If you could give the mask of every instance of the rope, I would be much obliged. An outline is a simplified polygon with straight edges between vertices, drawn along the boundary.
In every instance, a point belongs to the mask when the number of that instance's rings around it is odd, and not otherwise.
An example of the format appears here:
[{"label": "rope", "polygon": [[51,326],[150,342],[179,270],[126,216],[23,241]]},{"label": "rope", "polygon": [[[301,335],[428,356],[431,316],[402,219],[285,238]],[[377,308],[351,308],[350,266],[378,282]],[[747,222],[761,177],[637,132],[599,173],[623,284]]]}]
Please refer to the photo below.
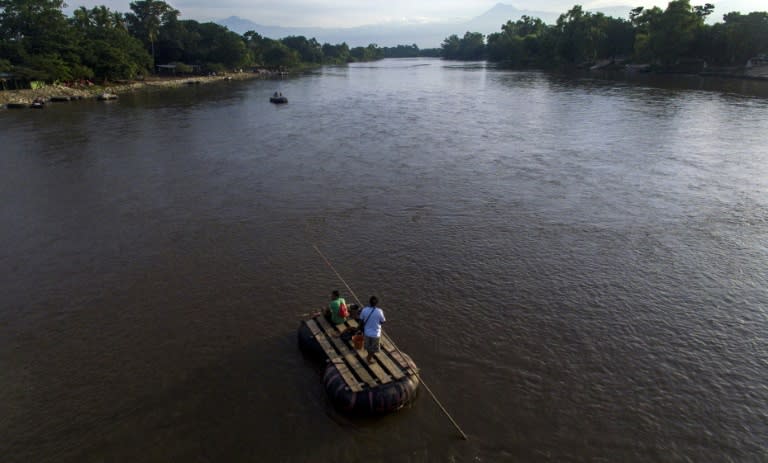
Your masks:
[{"label": "rope", "polygon": [[320,256],[324,259],[326,263],[336,275],[342,282],[345,286],[349,292],[354,298],[358,305],[362,308],[362,304],[358,297],[355,294],[350,287],[346,282],[336,270],[331,263],[323,254],[317,246],[313,244],[314,249],[317,251]]},{"label": "rope", "polygon": [[[414,374],[427,391],[434,401],[448,418],[461,435],[464,440],[468,440],[467,436],[458,424],[438,399],[420,375],[414,370]],[[312,244],[313,247],[331,269],[342,282],[361,308],[362,308],[362,304],[351,288],[343,278],[336,270],[331,263],[315,244]],[[405,355],[394,342],[391,337],[388,337],[389,341],[401,356]],[[383,328],[382,330],[382,336],[383,334]]]}]

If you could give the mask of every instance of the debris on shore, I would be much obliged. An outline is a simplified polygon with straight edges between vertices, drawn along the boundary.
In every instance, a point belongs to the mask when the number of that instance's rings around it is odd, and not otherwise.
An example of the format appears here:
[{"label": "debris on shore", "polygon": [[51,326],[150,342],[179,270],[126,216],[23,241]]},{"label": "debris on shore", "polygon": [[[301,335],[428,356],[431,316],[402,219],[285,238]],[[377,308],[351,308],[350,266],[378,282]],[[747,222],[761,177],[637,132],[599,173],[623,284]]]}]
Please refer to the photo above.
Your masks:
[{"label": "debris on shore", "polygon": [[125,81],[110,83],[103,85],[72,85],[54,84],[35,89],[9,90],[0,90],[0,106],[11,105],[30,105],[36,100],[41,101],[62,101],[92,98],[98,98],[102,95],[117,95],[148,88],[170,88],[186,86],[192,82],[196,85],[222,81],[241,80],[263,78],[270,74],[262,72],[238,72],[234,73],[224,73],[207,76],[181,77],[148,77],[141,80]]}]

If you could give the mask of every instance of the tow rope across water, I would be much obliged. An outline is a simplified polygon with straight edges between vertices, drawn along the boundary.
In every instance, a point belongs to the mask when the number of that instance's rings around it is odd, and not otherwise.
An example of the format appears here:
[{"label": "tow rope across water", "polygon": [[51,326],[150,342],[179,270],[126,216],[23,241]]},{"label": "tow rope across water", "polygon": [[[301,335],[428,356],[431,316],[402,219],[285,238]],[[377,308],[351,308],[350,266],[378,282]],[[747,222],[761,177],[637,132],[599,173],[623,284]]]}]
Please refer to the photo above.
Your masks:
[{"label": "tow rope across water", "polygon": [[[420,375],[416,372],[414,372],[416,376],[432,398],[442,411],[448,418],[464,440],[468,440],[467,436],[454,419],[438,399]],[[363,308],[363,305],[358,297],[340,274],[336,270],[329,260],[313,242],[312,246],[323,259],[329,267],[336,275],[356,301],[359,306]],[[390,336],[389,340],[397,351],[402,355],[403,354]]]}]

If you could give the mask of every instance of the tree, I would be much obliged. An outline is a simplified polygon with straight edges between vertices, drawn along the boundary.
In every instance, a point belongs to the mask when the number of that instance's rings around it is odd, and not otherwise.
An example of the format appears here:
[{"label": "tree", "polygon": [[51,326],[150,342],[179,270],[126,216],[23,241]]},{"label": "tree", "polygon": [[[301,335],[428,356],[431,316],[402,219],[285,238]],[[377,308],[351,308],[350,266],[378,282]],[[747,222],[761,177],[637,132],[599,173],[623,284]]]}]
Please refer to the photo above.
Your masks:
[{"label": "tree", "polygon": [[50,44],[46,41],[52,38],[52,34],[60,33],[66,26],[66,19],[62,11],[64,4],[63,0],[0,0],[0,37],[5,40],[27,41],[31,51],[39,51],[38,46]]},{"label": "tree", "polygon": [[442,44],[443,56],[445,59],[468,60],[481,60],[485,55],[485,39],[484,35],[480,33],[467,31],[463,38],[459,39],[457,35],[452,35],[445,39]]},{"label": "tree", "polygon": [[382,50],[382,58],[409,58],[422,56],[422,52],[416,44],[410,45],[398,45],[395,47],[384,47]]},{"label": "tree", "polygon": [[607,19],[604,14],[585,12],[580,5],[575,5],[572,9],[558,18],[555,28],[557,39],[557,54],[560,59],[569,64],[579,64],[587,62],[593,62],[600,57],[600,47],[606,38],[606,27]]},{"label": "tree", "polygon": [[452,60],[460,59],[460,55],[459,51],[460,47],[460,39],[456,34],[452,34],[443,41],[441,45],[443,58],[447,59]]},{"label": "tree", "polygon": [[529,35],[537,35],[542,33],[546,28],[546,26],[540,18],[535,18],[525,15],[523,15],[520,20],[515,22],[509,21],[501,27],[502,31],[507,34],[520,37],[525,37]]},{"label": "tree", "polygon": [[516,22],[509,21],[501,27],[501,32],[490,34],[487,39],[486,49],[489,60],[500,62],[510,66],[529,65],[537,61],[541,61],[543,49],[542,44],[542,37],[548,33],[549,29],[541,19],[523,16]]},{"label": "tree", "polygon": [[485,38],[483,34],[476,32],[466,32],[460,43],[460,54],[463,60],[479,60],[484,58],[485,52]]},{"label": "tree", "polygon": [[17,73],[25,75],[32,79],[51,81],[70,78],[71,74],[70,62],[77,62],[78,52],[75,46],[75,42],[62,11],[63,1],[59,0],[0,0],[0,51],[5,59],[9,60],[16,68]]},{"label": "tree", "polygon": [[656,61],[666,66],[676,63],[683,57],[689,57],[694,54],[695,45],[704,28],[704,20],[713,8],[711,4],[695,8],[691,7],[689,0],[672,0],[664,11],[656,7],[649,10],[634,9],[631,14],[631,19],[636,28],[636,39],[635,46],[636,58]]},{"label": "tree", "polygon": [[151,51],[153,63],[155,63],[155,43],[158,38],[158,34],[161,26],[171,21],[177,20],[180,13],[164,1],[148,0],[140,0],[130,3],[130,8],[132,12],[125,15],[131,33],[147,45]]},{"label": "tree", "polygon": [[725,50],[725,62],[742,65],[749,59],[761,53],[768,52],[768,12],[754,12],[744,15],[737,12],[732,12],[724,15],[723,34],[726,43]]},{"label": "tree", "polygon": [[599,58],[630,57],[634,50],[635,36],[635,32],[631,22],[624,19],[618,18],[603,17],[604,21],[602,25],[604,32],[603,39],[599,41],[597,50]]},{"label": "tree", "polygon": [[243,39],[250,54],[250,60],[255,64],[263,64],[264,60],[263,58],[264,38],[259,34],[252,30],[248,30],[243,36]]},{"label": "tree", "polygon": [[487,56],[490,61],[501,62],[509,66],[520,66],[525,60],[525,51],[523,38],[514,34],[510,34],[506,32],[488,34],[487,41]]},{"label": "tree", "polygon": [[323,54],[322,47],[315,38],[309,39],[303,36],[290,36],[282,39],[281,42],[290,48],[298,52],[301,58],[301,61],[308,63],[321,63],[323,60]]},{"label": "tree", "polygon": [[343,64],[348,63],[351,59],[349,46],[344,42],[340,43],[342,44],[332,45],[328,43],[324,43],[322,47],[325,62],[335,64]]},{"label": "tree", "polygon": [[380,59],[383,57],[383,49],[381,49],[375,44],[370,44],[366,47],[356,47],[350,50],[350,54],[355,61],[363,62],[366,61],[372,61]]},{"label": "tree", "polygon": [[295,67],[300,61],[300,56],[298,52],[291,49],[281,42],[276,40],[266,39],[264,45],[264,49],[263,54],[264,64],[270,67],[277,68],[286,68]]},{"label": "tree", "polygon": [[132,78],[138,74],[148,71],[151,65],[151,58],[141,42],[127,31],[125,19],[122,14],[108,10],[104,5],[89,10],[82,6],[74,11],[70,23],[78,38],[79,60],[80,67],[74,68],[72,73],[74,78],[93,77],[109,80]]}]

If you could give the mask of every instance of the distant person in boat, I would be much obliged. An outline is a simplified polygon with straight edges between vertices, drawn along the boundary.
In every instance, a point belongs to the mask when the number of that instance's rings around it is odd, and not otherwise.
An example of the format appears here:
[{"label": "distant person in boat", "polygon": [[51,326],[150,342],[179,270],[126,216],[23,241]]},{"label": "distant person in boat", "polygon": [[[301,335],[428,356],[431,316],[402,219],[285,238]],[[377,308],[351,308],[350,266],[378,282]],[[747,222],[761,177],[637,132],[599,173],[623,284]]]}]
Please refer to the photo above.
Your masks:
[{"label": "distant person in boat", "polygon": [[334,324],[338,325],[344,323],[349,316],[349,312],[344,298],[340,297],[340,294],[338,290],[333,290],[331,297],[331,301],[325,311],[326,317]]},{"label": "distant person in boat", "polygon": [[273,96],[275,98],[277,98],[279,96],[278,92],[275,92]]},{"label": "distant person in boat", "polygon": [[383,310],[377,306],[378,300],[376,296],[370,296],[369,305],[365,307],[361,310],[358,318],[363,329],[364,339],[364,346],[367,352],[367,363],[374,363],[373,355],[380,351],[380,341],[382,329],[381,325],[386,321]]}]

